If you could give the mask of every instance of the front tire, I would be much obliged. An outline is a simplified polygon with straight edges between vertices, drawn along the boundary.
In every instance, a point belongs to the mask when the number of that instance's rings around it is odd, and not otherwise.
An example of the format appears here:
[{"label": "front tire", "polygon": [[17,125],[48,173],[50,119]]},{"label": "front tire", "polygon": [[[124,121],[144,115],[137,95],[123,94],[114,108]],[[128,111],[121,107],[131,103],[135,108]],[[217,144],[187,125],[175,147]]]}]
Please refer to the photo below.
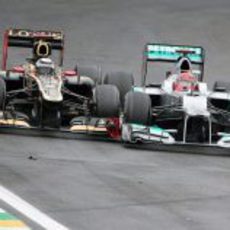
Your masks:
[{"label": "front tire", "polygon": [[120,97],[119,92],[116,86],[110,85],[98,85],[95,87],[94,94],[94,100],[96,108],[95,109],[96,116],[99,117],[105,118],[109,117],[119,117],[120,107]]},{"label": "front tire", "polygon": [[149,125],[151,121],[151,100],[149,96],[149,95],[146,94],[141,92],[136,92],[130,91],[130,92],[126,94],[125,98],[124,113],[124,119],[125,123],[133,123],[143,125]]},{"label": "front tire", "polygon": [[1,76],[0,79],[0,110],[4,110],[6,99],[6,84],[3,78]]}]

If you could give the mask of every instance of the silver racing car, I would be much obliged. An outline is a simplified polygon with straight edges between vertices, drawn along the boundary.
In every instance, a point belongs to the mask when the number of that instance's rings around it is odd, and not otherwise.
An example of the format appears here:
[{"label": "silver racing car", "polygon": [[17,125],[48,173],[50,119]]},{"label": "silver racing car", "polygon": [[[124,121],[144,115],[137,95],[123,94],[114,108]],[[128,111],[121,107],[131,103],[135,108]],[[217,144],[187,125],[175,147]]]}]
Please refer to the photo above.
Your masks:
[{"label": "silver racing car", "polygon": [[[164,145],[183,145],[214,146],[230,148],[230,82],[216,82],[212,90],[208,89],[207,85],[203,80],[204,70],[205,52],[203,48],[198,46],[184,46],[161,44],[146,44],[144,48],[143,59],[143,65],[142,86],[136,87],[126,95],[122,131],[122,140],[127,143],[135,143],[139,142],[146,143],[156,143]],[[159,84],[148,81],[150,77],[149,71],[149,62],[154,64],[159,63],[169,63],[174,64],[170,71],[166,71],[163,75],[164,80]]]}]

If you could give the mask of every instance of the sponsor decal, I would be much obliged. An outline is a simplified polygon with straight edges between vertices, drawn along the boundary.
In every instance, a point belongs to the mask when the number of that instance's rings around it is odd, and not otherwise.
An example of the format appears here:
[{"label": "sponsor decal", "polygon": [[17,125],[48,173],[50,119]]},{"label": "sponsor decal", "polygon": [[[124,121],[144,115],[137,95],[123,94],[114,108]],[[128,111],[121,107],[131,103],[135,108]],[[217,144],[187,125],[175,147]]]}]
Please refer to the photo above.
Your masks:
[{"label": "sponsor decal", "polygon": [[161,60],[176,61],[184,54],[193,62],[202,63],[202,48],[198,47],[180,46],[159,45],[151,45],[151,44],[147,46],[147,50],[145,55],[146,55],[148,59],[155,60]]},{"label": "sponsor decal", "polygon": [[35,37],[42,38],[51,38],[57,40],[62,40],[63,38],[63,34],[61,32],[55,31],[34,31],[23,29],[11,29],[8,31],[8,35],[11,37],[12,37],[31,38]]},{"label": "sponsor decal", "polygon": [[202,52],[201,48],[197,47],[198,48],[193,47],[183,46],[171,46],[163,45],[165,46],[161,45],[149,45],[148,47],[148,51],[150,52],[154,52],[171,53],[176,53],[180,51],[184,51],[191,52],[195,54],[200,55],[202,54]]}]

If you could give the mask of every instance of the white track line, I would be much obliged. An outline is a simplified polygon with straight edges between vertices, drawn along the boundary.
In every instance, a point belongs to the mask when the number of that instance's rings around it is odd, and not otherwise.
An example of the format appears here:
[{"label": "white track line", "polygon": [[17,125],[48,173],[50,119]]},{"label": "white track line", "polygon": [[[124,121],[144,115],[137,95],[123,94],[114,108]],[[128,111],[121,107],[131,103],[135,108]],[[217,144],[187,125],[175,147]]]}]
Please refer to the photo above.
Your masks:
[{"label": "white track line", "polygon": [[15,194],[4,187],[0,185],[0,199],[15,209],[23,214],[37,224],[45,229],[50,230],[69,230],[69,228],[68,228],[54,220],[24,200]]}]

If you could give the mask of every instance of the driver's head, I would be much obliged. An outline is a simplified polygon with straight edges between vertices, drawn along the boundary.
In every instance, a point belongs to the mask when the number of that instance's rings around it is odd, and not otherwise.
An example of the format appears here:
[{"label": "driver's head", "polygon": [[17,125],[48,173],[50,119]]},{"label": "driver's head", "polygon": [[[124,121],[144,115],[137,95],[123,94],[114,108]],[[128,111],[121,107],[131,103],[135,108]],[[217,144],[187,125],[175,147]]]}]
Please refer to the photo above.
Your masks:
[{"label": "driver's head", "polygon": [[40,60],[39,58],[35,64],[36,70],[36,71],[38,75],[52,75],[54,74],[55,66],[53,61],[49,58],[40,58]]}]

